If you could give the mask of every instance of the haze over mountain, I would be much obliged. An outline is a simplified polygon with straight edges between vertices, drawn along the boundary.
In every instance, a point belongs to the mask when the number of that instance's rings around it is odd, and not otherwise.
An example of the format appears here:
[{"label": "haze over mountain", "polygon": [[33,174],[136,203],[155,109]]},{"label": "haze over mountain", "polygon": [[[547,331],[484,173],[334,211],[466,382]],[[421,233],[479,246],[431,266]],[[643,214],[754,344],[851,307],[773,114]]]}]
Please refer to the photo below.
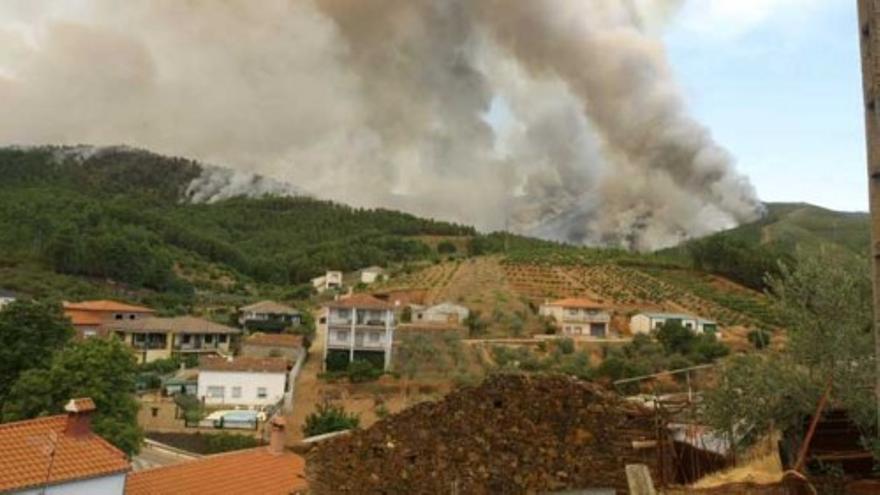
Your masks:
[{"label": "haze over mountain", "polygon": [[[186,156],[287,182],[317,196],[358,206],[389,207],[490,230],[508,227],[522,233],[577,243],[651,249],[755,219],[761,207],[748,180],[734,170],[732,157],[686,109],[656,30],[681,2],[670,0],[622,1],[444,0],[358,0],[187,2],[123,2],[84,0],[73,10],[66,1],[40,1],[40,9],[22,7],[2,39],[16,56],[0,61],[0,142],[15,144],[127,144],[174,155]],[[207,197],[230,194],[216,185],[230,182],[226,177],[206,178],[195,195]],[[241,182],[231,182],[231,192],[240,192]]]}]

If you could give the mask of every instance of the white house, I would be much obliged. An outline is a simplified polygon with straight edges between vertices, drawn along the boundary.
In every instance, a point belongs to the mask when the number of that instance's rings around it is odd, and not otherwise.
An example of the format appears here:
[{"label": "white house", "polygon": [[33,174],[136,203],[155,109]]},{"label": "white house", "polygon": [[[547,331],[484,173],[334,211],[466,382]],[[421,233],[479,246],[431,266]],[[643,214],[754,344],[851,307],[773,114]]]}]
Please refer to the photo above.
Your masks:
[{"label": "white house", "polygon": [[579,298],[569,298],[546,303],[540,306],[538,314],[554,320],[561,334],[572,337],[585,336],[596,338],[605,338],[609,336],[611,315],[606,306],[591,300]]},{"label": "white house", "polygon": [[372,284],[378,281],[382,281],[387,278],[386,271],[382,267],[376,266],[372,266],[363,269],[359,271],[359,281],[364,284]]},{"label": "white house", "polygon": [[691,330],[698,334],[705,332],[718,333],[718,324],[714,321],[687,314],[642,312],[632,316],[630,320],[630,331],[634,334],[647,334],[658,329],[667,322],[672,321],[678,321],[682,326]]},{"label": "white house", "polygon": [[470,313],[469,309],[463,306],[449,302],[446,302],[435,305],[426,307],[424,306],[412,305],[412,323],[451,323],[458,324],[463,323]]},{"label": "white house", "polygon": [[340,271],[327,271],[324,276],[317,277],[311,280],[313,287],[320,293],[334,289],[341,289],[343,285],[343,273]]},{"label": "white house", "polygon": [[0,289],[0,311],[7,305],[15,301],[18,296],[13,292]]},{"label": "white house", "polygon": [[340,361],[352,362],[357,359],[383,361],[385,370],[390,369],[395,326],[394,305],[366,294],[356,294],[344,299],[337,300],[326,305],[327,310],[324,355],[324,369],[327,370],[328,358],[335,360],[341,355]]},{"label": "white house", "polygon": [[[0,493],[28,495],[124,495],[127,475],[130,465],[125,454],[91,431],[91,419],[96,406],[90,398],[71,399],[65,407],[66,414],[0,424]],[[47,469],[51,464],[55,469]]]},{"label": "white house", "polygon": [[259,358],[247,357],[227,358],[205,356],[199,362],[198,397],[204,400],[205,404],[214,405],[235,405],[256,407],[274,404],[282,400],[288,385],[288,361],[282,358]]}]

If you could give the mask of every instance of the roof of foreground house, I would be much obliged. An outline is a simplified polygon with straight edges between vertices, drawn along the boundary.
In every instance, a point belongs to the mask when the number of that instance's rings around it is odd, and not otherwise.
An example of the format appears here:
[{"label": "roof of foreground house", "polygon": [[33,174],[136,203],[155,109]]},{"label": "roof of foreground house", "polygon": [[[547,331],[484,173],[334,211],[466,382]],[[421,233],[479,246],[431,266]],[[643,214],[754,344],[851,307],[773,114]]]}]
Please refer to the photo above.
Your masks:
[{"label": "roof of foreground house", "polygon": [[246,306],[239,308],[243,312],[251,312],[265,314],[274,314],[297,315],[301,313],[294,308],[274,301],[265,300]]},{"label": "roof of foreground house", "polygon": [[[0,424],[0,492],[26,489],[48,484],[53,485],[61,483],[122,473],[129,470],[129,463],[124,453],[97,435],[91,432],[76,436],[65,433],[68,420],[67,414],[29,420]],[[85,411],[94,406],[81,399],[71,403],[74,409]],[[54,460],[49,471],[50,456],[54,450]]]},{"label": "roof of foreground house", "polygon": [[92,301],[84,301],[75,303],[67,302],[62,303],[65,310],[93,311],[104,312],[123,312],[146,313],[155,313],[155,310],[142,306],[133,305],[116,301],[108,300],[94,300]]},{"label": "roof of foreground house", "polygon": [[289,452],[274,454],[266,447],[251,449],[215,455],[173,465],[136,472],[129,475],[126,484],[126,495],[163,495],[172,493],[180,495],[213,495],[217,494],[238,495],[252,494],[271,495],[288,495],[307,491],[308,485],[305,476],[305,460],[298,455]]},{"label": "roof of foreground house", "polygon": [[180,333],[197,334],[240,334],[241,330],[204,319],[190,316],[168,318],[153,317],[131,320],[114,321],[106,324],[107,329],[128,333],[171,333],[176,334]]},{"label": "roof of foreground house", "polygon": [[269,357],[265,358],[253,357],[237,357],[233,359],[223,358],[225,357],[203,356],[199,362],[199,369],[202,371],[220,371],[243,372],[278,373],[286,373],[288,362],[285,358]]},{"label": "roof of foreground house", "polygon": [[390,310],[394,309],[394,305],[386,301],[377,298],[368,294],[354,294],[354,295],[328,303],[326,307],[335,308],[351,309],[353,308],[362,309],[385,310]]}]

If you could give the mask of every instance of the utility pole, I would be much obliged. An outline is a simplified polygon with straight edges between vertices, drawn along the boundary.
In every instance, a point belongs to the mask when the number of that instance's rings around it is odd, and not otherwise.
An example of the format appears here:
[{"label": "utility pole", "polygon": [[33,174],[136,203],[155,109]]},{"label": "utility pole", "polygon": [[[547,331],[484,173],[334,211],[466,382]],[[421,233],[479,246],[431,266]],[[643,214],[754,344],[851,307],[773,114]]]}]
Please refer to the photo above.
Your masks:
[{"label": "utility pole", "polygon": [[858,0],[859,34],[861,49],[867,149],[867,163],[872,232],[871,254],[872,260],[875,355],[876,374],[875,379],[875,398],[878,409],[878,432],[880,432],[880,119],[880,57],[880,0]]}]

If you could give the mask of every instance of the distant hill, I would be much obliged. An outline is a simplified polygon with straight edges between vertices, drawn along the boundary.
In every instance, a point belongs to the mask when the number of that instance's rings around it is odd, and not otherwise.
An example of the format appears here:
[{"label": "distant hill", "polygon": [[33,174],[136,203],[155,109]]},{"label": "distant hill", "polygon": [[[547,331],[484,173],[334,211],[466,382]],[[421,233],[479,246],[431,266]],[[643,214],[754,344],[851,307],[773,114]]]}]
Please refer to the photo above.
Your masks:
[{"label": "distant hill", "polygon": [[716,235],[740,239],[750,242],[772,247],[784,251],[791,251],[800,246],[832,245],[859,255],[868,255],[870,246],[870,217],[868,213],[860,212],[839,212],[805,203],[766,203],[767,210],[765,216],[757,221]]},{"label": "distant hill", "polygon": [[238,174],[188,160],[127,148],[44,147],[0,149],[0,287],[41,296],[75,297],[97,295],[103,291],[149,291],[173,302],[190,300],[194,292],[245,293],[246,288],[267,284],[292,289],[328,269],[352,270],[371,265],[436,258],[436,249],[419,239],[429,236],[474,238],[474,228],[420,218],[404,213],[379,209],[359,209],[298,195],[295,188],[257,176]]}]

